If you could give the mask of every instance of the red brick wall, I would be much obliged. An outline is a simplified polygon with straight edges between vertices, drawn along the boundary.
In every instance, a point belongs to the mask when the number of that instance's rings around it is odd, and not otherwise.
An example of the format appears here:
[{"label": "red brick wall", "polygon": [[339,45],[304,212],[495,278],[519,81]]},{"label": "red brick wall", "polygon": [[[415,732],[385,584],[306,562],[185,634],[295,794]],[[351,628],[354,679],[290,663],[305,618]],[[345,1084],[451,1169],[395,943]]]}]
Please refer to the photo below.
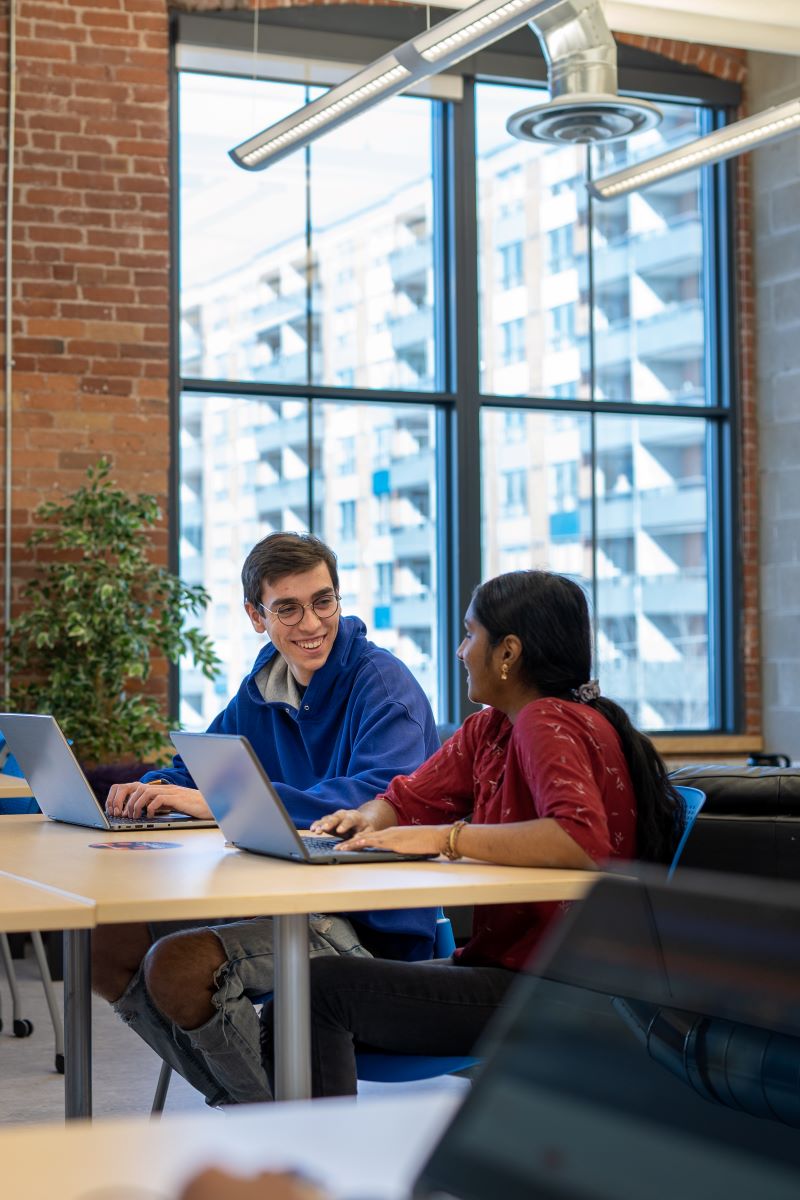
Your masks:
[{"label": "red brick wall", "polygon": [[[14,196],[12,574],[15,589],[33,572],[23,547],[35,505],[79,484],[86,467],[104,453],[112,459],[115,478],[125,487],[155,492],[166,509],[169,465],[169,342],[168,5],[165,0],[17,0],[17,104]],[[757,571],[757,495],[749,190],[746,174],[741,172],[738,215],[740,340],[743,395],[742,537],[745,561],[744,650],[748,732],[760,730],[760,672]],[[622,35],[618,39],[695,65],[721,77],[744,81],[747,56],[738,51]],[[0,3],[0,118],[4,145],[7,116],[8,6]],[[187,11],[254,8],[257,0],[177,0],[173,7]],[[259,0],[261,9],[291,6],[286,0]],[[0,220],[5,228],[5,155]],[[158,542],[159,559],[166,562],[166,531]],[[321,0],[294,0],[299,6]]]},{"label": "red brick wall", "polygon": [[[169,456],[168,346],[169,326],[168,24],[165,0],[71,0],[67,3],[18,0],[16,7],[17,90],[13,228],[13,290],[12,577],[16,591],[32,571],[24,547],[36,505],[80,484],[86,468],[104,453],[112,458],[115,478],[125,487],[155,492],[166,510]],[[8,6],[3,4],[0,31],[3,145],[7,126]],[[6,155],[1,151],[3,178],[1,221],[5,229]],[[158,557],[166,562],[166,530],[158,538]]]}]

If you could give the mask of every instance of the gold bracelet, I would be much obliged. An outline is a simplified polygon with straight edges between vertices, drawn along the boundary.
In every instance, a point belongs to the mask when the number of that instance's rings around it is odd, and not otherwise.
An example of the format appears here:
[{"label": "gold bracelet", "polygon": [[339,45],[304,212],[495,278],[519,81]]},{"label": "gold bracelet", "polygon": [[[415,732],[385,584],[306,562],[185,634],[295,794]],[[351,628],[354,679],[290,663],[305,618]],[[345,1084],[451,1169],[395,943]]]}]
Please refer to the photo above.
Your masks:
[{"label": "gold bracelet", "polygon": [[466,819],[461,819],[453,824],[450,828],[447,840],[447,844],[443,852],[446,858],[452,861],[462,857],[457,850],[457,842],[461,831],[467,823]]}]

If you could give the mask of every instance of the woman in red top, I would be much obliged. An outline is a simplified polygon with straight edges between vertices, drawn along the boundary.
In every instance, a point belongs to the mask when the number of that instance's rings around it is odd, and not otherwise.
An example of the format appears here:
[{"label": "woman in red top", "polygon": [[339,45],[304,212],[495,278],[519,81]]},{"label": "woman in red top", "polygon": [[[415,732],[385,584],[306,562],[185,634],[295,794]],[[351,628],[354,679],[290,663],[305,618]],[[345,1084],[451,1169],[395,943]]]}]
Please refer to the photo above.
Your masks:
[{"label": "woman in red top", "polygon": [[[601,696],[597,681],[591,679],[591,626],[584,592],[574,581],[548,572],[529,570],[500,575],[476,588],[465,618],[465,636],[457,653],[467,672],[469,700],[488,707],[468,717],[461,729],[412,775],[395,777],[387,791],[355,810],[341,810],[316,822],[312,831],[346,836],[345,849],[375,846],[413,852],[433,852],[507,865],[593,869],[612,857],[669,862],[682,825],[682,802],[668,781],[664,765],[648,738],[636,731],[620,706]],[[471,940],[447,962],[413,963],[363,959],[322,958],[312,961],[312,1087],[314,1096],[355,1093],[355,1043],[386,1052],[449,1055],[467,1055],[515,977],[530,958],[559,905],[538,903],[476,907]],[[262,1047],[267,1071],[272,1076],[272,1005],[264,1007]]]}]

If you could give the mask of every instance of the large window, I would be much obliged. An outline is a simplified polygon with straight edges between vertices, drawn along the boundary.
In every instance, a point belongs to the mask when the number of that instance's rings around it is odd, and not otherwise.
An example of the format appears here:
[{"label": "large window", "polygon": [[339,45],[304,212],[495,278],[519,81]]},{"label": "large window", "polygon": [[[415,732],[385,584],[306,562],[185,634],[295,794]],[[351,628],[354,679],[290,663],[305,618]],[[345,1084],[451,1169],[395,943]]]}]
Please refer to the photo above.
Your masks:
[{"label": "large window", "polygon": [[[586,148],[537,146],[507,139],[505,120],[522,105],[521,88],[485,84],[477,87],[481,389],[486,394],[593,403],[590,415],[484,408],[481,426],[483,477],[483,561],[486,574],[527,563],[573,573],[585,586],[594,604],[596,657],[604,688],[643,726],[653,729],[703,729],[714,723],[709,565],[709,470],[715,471],[715,427],[696,408],[721,401],[708,393],[708,314],[702,290],[709,266],[704,250],[700,172],[690,173],[614,203],[590,203],[583,181],[587,168],[602,175],[628,160],[673,146],[702,131],[703,112],[690,105],[665,104],[662,126],[624,145],[595,150],[587,164]],[[533,280],[510,301],[492,268],[494,246],[508,237],[511,221],[514,240],[539,267]],[[508,444],[508,419],[514,410],[526,421],[525,441]],[[631,405],[631,416],[607,412],[607,403]],[[525,180],[509,203],[509,179]],[[663,405],[674,408],[669,416],[644,415]],[[511,327],[518,332],[513,354],[508,352]]]},{"label": "large window", "polygon": [[[545,95],[533,87],[465,80],[462,101],[396,97],[260,174],[240,171],[225,154],[237,137],[277,119],[320,94],[310,84],[184,71],[179,72],[181,571],[213,594],[206,621],[226,670],[214,685],[185,668],[181,675],[181,718],[194,727],[209,721],[248,669],[259,644],[241,610],[240,566],[253,541],[276,528],[311,529],[332,544],[339,557],[344,611],[363,617],[371,638],[403,658],[423,686],[440,720],[460,719],[469,709],[452,663],[461,611],[476,581],[502,571],[537,565],[569,574],[584,586],[593,610],[597,669],[604,692],[622,702],[637,723],[654,730],[701,730],[731,726],[722,702],[721,651],[731,608],[719,498],[726,483],[730,399],[723,350],[729,319],[716,223],[724,211],[724,168],[694,172],[612,203],[590,201],[584,179],[690,138],[710,126],[712,109],[676,98],[658,102],[666,115],[660,127],[625,144],[596,149],[537,146],[508,137],[507,116]],[[457,203],[464,187],[475,188],[475,206]],[[458,105],[474,112],[474,121],[458,119]]]}]

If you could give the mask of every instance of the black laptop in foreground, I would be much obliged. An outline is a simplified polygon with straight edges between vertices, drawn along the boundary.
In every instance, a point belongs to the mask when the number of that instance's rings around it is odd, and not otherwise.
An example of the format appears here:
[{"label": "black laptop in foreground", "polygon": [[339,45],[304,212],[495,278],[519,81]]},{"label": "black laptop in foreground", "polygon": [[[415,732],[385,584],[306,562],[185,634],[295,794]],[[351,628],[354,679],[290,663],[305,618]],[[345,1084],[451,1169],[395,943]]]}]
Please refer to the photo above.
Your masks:
[{"label": "black laptop in foreground", "polygon": [[728,876],[687,873],[669,885],[660,873],[636,878],[602,877],[581,905],[575,905],[536,962],[537,977],[522,976],[484,1041],[485,1063],[468,1096],[418,1176],[413,1193],[416,1198],[451,1197],[472,1200],[796,1200],[800,1195],[800,887]]}]

